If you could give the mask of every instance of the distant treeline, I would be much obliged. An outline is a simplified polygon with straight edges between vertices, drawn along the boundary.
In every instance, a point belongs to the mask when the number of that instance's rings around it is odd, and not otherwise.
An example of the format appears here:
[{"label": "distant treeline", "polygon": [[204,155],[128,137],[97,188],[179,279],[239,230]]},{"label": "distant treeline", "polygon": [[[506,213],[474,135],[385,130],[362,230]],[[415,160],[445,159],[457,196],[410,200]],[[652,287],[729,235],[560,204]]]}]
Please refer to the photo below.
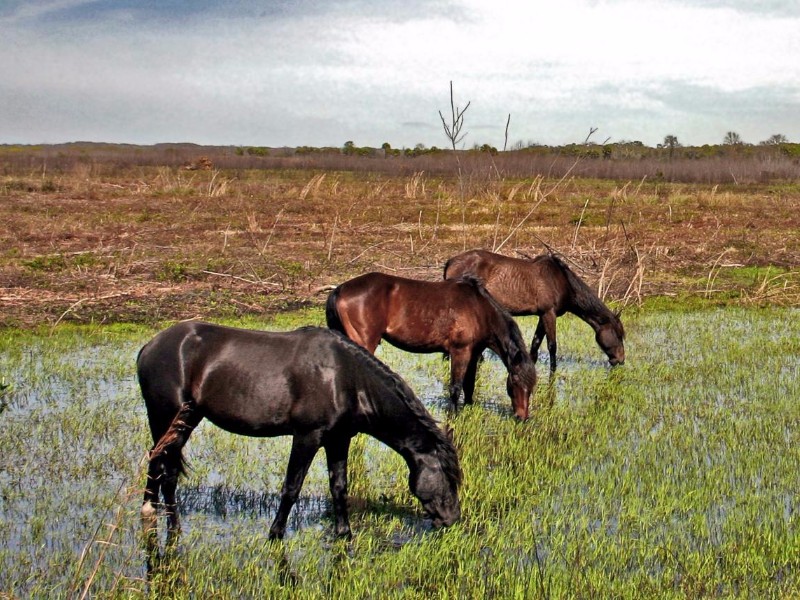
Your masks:
[{"label": "distant treeline", "polygon": [[421,172],[444,177],[457,175],[458,165],[468,177],[575,177],[719,184],[724,183],[738,184],[777,181],[800,182],[800,143],[752,144],[728,144],[695,146],[649,147],[639,142],[591,143],[556,146],[532,145],[502,152],[487,144],[459,151],[457,162],[453,151],[419,144],[412,148],[394,149],[387,142],[379,148],[363,147],[347,142],[341,147],[204,146],[193,144],[158,144],[149,146],[84,142],[52,145],[0,145],[0,175],[18,175],[22,171],[66,172],[79,165],[90,164],[97,168],[112,170],[136,166],[162,166],[192,169],[305,169],[384,172],[392,174],[411,174]]}]

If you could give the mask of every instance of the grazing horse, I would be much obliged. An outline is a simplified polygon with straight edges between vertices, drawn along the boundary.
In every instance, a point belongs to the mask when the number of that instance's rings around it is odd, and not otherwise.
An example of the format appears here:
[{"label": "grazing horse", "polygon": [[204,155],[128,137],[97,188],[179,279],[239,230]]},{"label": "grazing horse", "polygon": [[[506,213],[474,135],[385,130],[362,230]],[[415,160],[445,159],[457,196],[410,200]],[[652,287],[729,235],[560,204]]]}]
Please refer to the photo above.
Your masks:
[{"label": "grazing horse", "polygon": [[611,365],[623,364],[625,359],[624,341],[625,333],[619,314],[611,311],[587,285],[560,259],[553,255],[541,255],[531,259],[520,259],[508,257],[477,248],[449,258],[444,267],[445,280],[458,278],[465,273],[470,273],[482,279],[490,293],[513,315],[538,315],[539,319],[532,342],[530,352],[532,359],[536,362],[541,341],[546,337],[550,358],[550,370],[555,372],[557,347],[556,334],[556,317],[570,311],[594,328],[596,342],[606,354]]},{"label": "grazing horse", "polygon": [[146,405],[153,441],[141,515],[145,531],[156,534],[156,505],[162,492],[170,531],[178,531],[179,523],[175,497],[178,475],[185,472],[182,449],[192,431],[204,417],[223,429],[236,434],[259,437],[293,435],[292,446],[278,510],[269,532],[270,539],[283,538],[289,513],[296,500],[309,467],[320,446],[325,448],[337,536],[350,536],[347,502],[347,462],[351,437],[362,432],[371,435],[399,453],[409,466],[409,489],[418,498],[434,527],[449,526],[461,516],[458,495],[461,473],[454,445],[403,380],[377,359],[341,335],[328,329],[308,327],[289,332],[250,331],[194,321],[178,323],[155,336],[140,352],[137,361],[138,378]]},{"label": "grazing horse", "polygon": [[466,277],[458,280],[437,282],[421,281],[374,272],[346,281],[333,290],[327,299],[326,314],[328,326],[345,334],[373,354],[382,339],[403,350],[420,353],[442,352],[449,356],[451,363],[450,400],[455,408],[463,389],[465,403],[472,403],[478,361],[484,349],[488,347],[498,355],[508,371],[507,388],[515,415],[524,421],[529,415],[529,400],[536,383],[535,367],[527,351],[519,329],[507,311],[500,306],[475,277]]}]

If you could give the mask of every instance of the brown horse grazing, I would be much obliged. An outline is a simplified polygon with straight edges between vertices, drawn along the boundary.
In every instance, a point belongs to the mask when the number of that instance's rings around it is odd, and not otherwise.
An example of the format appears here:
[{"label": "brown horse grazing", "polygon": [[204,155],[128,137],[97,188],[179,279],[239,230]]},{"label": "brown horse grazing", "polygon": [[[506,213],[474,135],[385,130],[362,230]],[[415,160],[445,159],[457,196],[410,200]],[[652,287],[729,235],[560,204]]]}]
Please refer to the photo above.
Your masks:
[{"label": "brown horse grazing", "polygon": [[400,377],[367,352],[338,333],[322,328],[303,328],[290,332],[275,333],[229,328],[202,322],[181,322],[161,332],[141,349],[137,362],[138,378],[145,402],[154,445],[149,455],[148,475],[141,512],[143,527],[152,541],[156,532],[156,505],[162,492],[170,531],[180,529],[175,496],[178,476],[185,471],[182,450],[192,431],[204,417],[231,433],[255,437],[294,436],[278,510],[269,532],[270,538],[283,538],[289,513],[296,500],[308,469],[319,448],[325,447],[337,536],[350,536],[347,506],[347,462],[351,438],[361,431],[373,436],[403,456],[409,468],[409,486],[435,527],[452,525],[460,516],[458,494],[461,475],[456,451],[449,436],[439,428],[422,403]]},{"label": "brown horse grazing", "polygon": [[529,400],[536,383],[536,371],[518,327],[511,317],[473,276],[457,280],[437,282],[421,281],[373,272],[352,279],[338,286],[328,297],[326,308],[327,325],[331,328],[342,332],[373,354],[382,339],[403,350],[420,353],[443,352],[451,358],[450,400],[455,408],[463,389],[465,403],[472,403],[478,360],[487,346],[499,356],[508,371],[507,388],[515,415],[523,420],[529,417]]},{"label": "brown horse grazing", "polygon": [[596,342],[606,354],[611,365],[623,364],[625,359],[624,341],[625,333],[618,313],[612,312],[586,284],[558,257],[551,255],[541,255],[531,259],[520,259],[508,257],[477,248],[449,258],[444,267],[445,280],[457,278],[468,272],[482,279],[490,293],[513,315],[538,315],[539,319],[532,342],[530,352],[532,359],[536,362],[541,341],[546,336],[550,359],[550,371],[556,370],[556,317],[570,311],[594,328]]}]

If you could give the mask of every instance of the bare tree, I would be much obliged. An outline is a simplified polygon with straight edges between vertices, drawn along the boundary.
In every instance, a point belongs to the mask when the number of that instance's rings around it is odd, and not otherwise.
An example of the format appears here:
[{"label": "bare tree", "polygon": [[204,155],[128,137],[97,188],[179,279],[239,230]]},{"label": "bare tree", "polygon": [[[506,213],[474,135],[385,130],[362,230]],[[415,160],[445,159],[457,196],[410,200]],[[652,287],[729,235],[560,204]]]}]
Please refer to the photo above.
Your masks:
[{"label": "bare tree", "polygon": [[457,151],[457,146],[467,134],[466,132],[462,134],[461,132],[464,122],[464,115],[470,104],[469,100],[463,109],[459,109],[456,105],[454,99],[453,84],[450,80],[450,92],[451,118],[449,124],[440,110],[439,113],[446,136],[450,140],[453,151]]},{"label": "bare tree", "polygon": [[455,104],[452,79],[450,82],[450,94],[451,116],[449,124],[440,110],[439,113],[445,133],[451,144],[457,164],[462,213],[463,237],[464,248],[466,249],[466,206],[462,168],[459,156],[457,149],[457,145],[461,142],[466,135],[467,132],[461,133],[464,123],[464,115],[470,104],[469,100],[462,110]]},{"label": "bare tree", "polygon": [[507,148],[508,136],[508,132],[511,118],[511,114],[509,112],[505,130],[505,135],[504,140],[503,151],[505,152]]}]

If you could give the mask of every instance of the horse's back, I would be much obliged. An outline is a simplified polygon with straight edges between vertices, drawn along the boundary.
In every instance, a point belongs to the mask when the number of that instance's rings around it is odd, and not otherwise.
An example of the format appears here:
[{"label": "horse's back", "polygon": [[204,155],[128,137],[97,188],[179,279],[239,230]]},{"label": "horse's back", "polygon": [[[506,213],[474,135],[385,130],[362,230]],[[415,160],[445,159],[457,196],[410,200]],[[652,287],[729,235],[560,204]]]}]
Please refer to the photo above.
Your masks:
[{"label": "horse's back", "polygon": [[158,334],[141,352],[138,361],[139,378],[153,434],[157,438],[185,402],[193,403],[200,416],[233,433],[252,436],[270,436],[288,434],[294,431],[327,428],[353,410],[356,387],[362,379],[348,342],[329,329],[310,327],[288,332],[270,332],[231,328],[200,322],[178,324]]},{"label": "horse's back", "polygon": [[340,331],[372,353],[382,339],[404,350],[416,352],[450,352],[453,345],[462,346],[474,343],[476,336],[485,336],[485,317],[489,310],[476,281],[460,280],[430,281],[413,279],[375,272],[356,277],[341,284],[329,298],[326,312],[329,326]]},{"label": "horse's back", "polygon": [[180,349],[187,337],[191,335],[199,323],[186,321],[178,323],[158,333],[142,347],[137,357],[137,375],[146,400],[148,399],[151,387],[160,384],[164,385],[170,382],[179,381],[182,375]]},{"label": "horse's back", "polygon": [[372,272],[351,279],[338,286],[332,295],[339,313],[340,318],[349,312],[349,317],[374,321],[384,328],[398,315],[428,310],[439,310],[474,294],[473,290],[462,287],[459,281],[431,281],[411,279],[378,272]]},{"label": "horse's back", "polygon": [[217,369],[222,365],[236,365],[243,374],[282,370],[288,372],[292,367],[305,368],[310,361],[318,364],[335,362],[337,351],[333,332],[319,327],[305,327],[293,331],[275,332],[228,327],[200,321],[189,321],[176,324],[160,332],[142,348],[137,359],[137,368],[140,379],[149,382],[155,379],[178,381],[185,385],[202,376],[204,370]]},{"label": "horse's back", "polygon": [[558,264],[549,255],[541,255],[531,259],[524,259],[506,256],[477,248],[455,256],[446,263],[445,277],[449,279],[468,273],[472,273],[482,280],[486,288],[498,302],[514,315],[540,314],[544,311],[554,309],[558,312],[562,311],[565,304],[568,290],[568,283]]},{"label": "horse's back", "polygon": [[484,250],[475,249],[464,252],[449,258],[446,262],[444,268],[444,279],[448,280],[457,278],[466,273],[471,273],[480,277],[480,272],[488,266],[486,254],[491,254]]},{"label": "horse's back", "polygon": [[184,321],[175,324],[157,334],[141,349],[137,359],[137,370],[140,382],[144,387],[158,383],[180,385],[187,379],[187,371],[191,371],[195,364],[205,356],[221,347],[233,332],[242,332],[246,330],[238,330],[201,321]]}]

